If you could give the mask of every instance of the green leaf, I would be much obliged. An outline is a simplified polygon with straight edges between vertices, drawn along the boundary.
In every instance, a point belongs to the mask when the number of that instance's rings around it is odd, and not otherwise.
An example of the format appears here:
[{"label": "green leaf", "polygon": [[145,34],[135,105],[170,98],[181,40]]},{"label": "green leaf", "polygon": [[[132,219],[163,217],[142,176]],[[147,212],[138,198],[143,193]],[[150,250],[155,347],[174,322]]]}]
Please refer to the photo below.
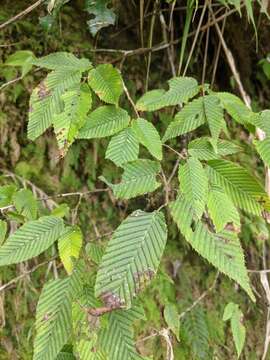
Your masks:
[{"label": "green leaf", "polygon": [[87,24],[90,32],[94,37],[96,35],[99,30],[110,25],[114,25],[115,23],[116,17],[113,11],[107,7],[108,5],[109,0],[97,0],[99,1],[86,0],[85,10],[91,15],[95,15],[93,16],[95,17],[88,21],[87,20]]},{"label": "green leaf", "polygon": [[31,63],[34,58],[34,53],[33,55],[32,51],[26,50],[19,50],[9,56],[6,60],[4,64],[4,65],[11,66],[18,66],[22,68],[22,77],[23,77],[30,71],[32,67],[32,63]]},{"label": "green leaf", "polygon": [[51,212],[51,215],[62,218],[67,217],[68,217],[70,210],[69,206],[65,203],[63,203],[53,209]]},{"label": "green leaf", "polygon": [[76,360],[76,359],[72,353],[66,352],[61,352],[57,355],[56,360]]},{"label": "green leaf", "polygon": [[255,298],[251,289],[245,263],[243,251],[239,239],[235,233],[225,230],[217,234],[209,232],[203,224],[199,223],[196,227],[194,234],[190,239],[187,239],[192,246],[197,252],[211,263],[220,271],[238,283],[247,293],[254,302]]},{"label": "green leaf", "polygon": [[156,177],[161,168],[159,162],[144,159],[140,159],[123,165],[124,172],[122,176],[122,181],[118,184],[111,184],[102,176],[99,178],[112,188],[114,196],[118,198],[129,199],[146,193],[155,191],[161,184],[156,181]]},{"label": "green leaf", "polygon": [[119,101],[119,98],[123,91],[123,83],[122,78],[119,71],[110,64],[102,64],[91,70],[88,77],[88,82],[91,87],[101,100],[108,103],[112,104],[117,105]]},{"label": "green leaf", "polygon": [[217,159],[223,156],[231,155],[236,153],[242,151],[241,147],[235,144],[230,141],[219,139],[217,141],[217,152],[215,152],[213,147],[209,140],[209,137],[203,137],[192,140],[188,145],[188,152],[191,156],[195,157],[200,160],[212,160]]},{"label": "green leaf", "polygon": [[64,227],[62,219],[51,216],[44,216],[37,220],[28,222],[22,226],[10,236],[0,248],[0,266],[14,264],[27,260],[39,255],[51,246],[59,237],[63,231]]},{"label": "green leaf", "polygon": [[5,240],[6,235],[7,231],[7,224],[4,220],[0,220],[0,245],[2,245]]},{"label": "green leaf", "polygon": [[119,310],[109,313],[108,326],[100,332],[100,343],[102,347],[108,355],[108,359],[113,360],[143,360],[144,358],[138,354],[135,346],[133,325],[134,321],[144,319],[144,313],[142,309],[137,306],[135,306],[128,310]]},{"label": "green leaf", "polygon": [[220,99],[221,103],[222,106],[235,121],[243,125],[245,125],[249,124],[251,120],[250,120],[253,115],[252,111],[243,103],[241,99],[234,95],[230,93],[224,92],[215,93],[215,95]]},{"label": "green leaf", "polygon": [[166,93],[164,90],[153,90],[148,92],[141,97],[137,102],[136,106],[139,111],[155,111],[167,106],[171,106],[180,104],[188,102],[188,100],[196,95],[199,91],[199,87],[197,82],[194,78],[188,77],[175,77],[168,81],[169,89]]},{"label": "green leaf", "polygon": [[104,254],[104,249],[101,245],[93,243],[94,242],[90,242],[86,245],[85,249],[86,253],[89,257],[94,263],[98,264],[101,262],[103,254]]},{"label": "green leaf", "polygon": [[126,163],[138,159],[139,151],[139,143],[136,137],[132,128],[128,127],[120,132],[120,133],[112,137],[110,142],[106,151],[106,159],[109,159],[114,162],[117,166],[121,166]]},{"label": "green leaf", "polygon": [[193,356],[192,359],[201,360],[209,360],[213,358],[210,347],[210,337],[208,328],[207,319],[205,313],[200,305],[199,305],[187,313],[181,322],[181,332],[180,337],[184,339],[190,347]]},{"label": "green leaf", "polygon": [[208,181],[206,173],[200,161],[195,158],[189,158],[185,164],[179,166],[178,176],[180,184],[180,188],[186,198],[191,204],[198,218],[202,218],[201,217],[204,211],[207,200],[208,192]]},{"label": "green leaf", "polygon": [[250,119],[252,124],[257,127],[264,131],[267,137],[270,137],[270,110],[265,110],[258,114],[254,114]]},{"label": "green leaf", "polygon": [[77,137],[81,139],[100,138],[110,136],[120,131],[128,126],[130,119],[128,114],[125,110],[116,107],[112,105],[106,105],[98,108],[91,113],[88,117],[86,123],[80,131]]},{"label": "green leaf", "polygon": [[174,221],[177,225],[182,235],[187,239],[191,237],[192,237],[192,232],[191,225],[193,221],[194,216],[194,212],[192,208],[191,203],[185,198],[183,194],[179,194],[178,199],[177,197],[176,201],[169,203],[169,207],[172,217]]},{"label": "green leaf", "polygon": [[153,124],[142,118],[140,118],[133,121],[132,128],[134,131],[139,142],[147,148],[151,154],[152,155],[159,160],[162,160],[162,145],[159,134]]},{"label": "green leaf", "polygon": [[112,238],[108,244],[97,274],[95,289],[96,296],[101,298],[106,303],[114,302],[119,305],[124,305],[128,308],[130,308],[133,297],[144,288],[155,275],[157,271],[165,246],[167,238],[167,228],[163,214],[157,211],[150,213],[138,210],[127,217],[116,230]]},{"label": "green leaf", "polygon": [[242,320],[243,318],[243,314],[238,305],[234,303],[228,303],[225,308],[223,317],[223,321],[225,321],[230,320],[233,337],[237,352],[238,358],[239,358],[243,349],[245,341],[246,334],[246,330]]},{"label": "green leaf", "polygon": [[62,150],[62,155],[65,155],[68,149],[75,139],[81,127],[85,124],[87,117],[86,115],[91,107],[92,100],[90,90],[87,86],[82,86],[78,89],[71,90],[64,93],[61,97],[64,103],[64,111],[54,117],[53,122],[54,129],[56,136],[58,144],[59,149]]},{"label": "green leaf", "polygon": [[35,328],[36,326],[36,336],[34,342],[34,353],[33,360],[51,360],[56,358],[57,354],[61,351],[62,347],[66,344],[72,333],[72,301],[77,295],[81,288],[81,276],[77,268],[70,277],[53,280],[45,284],[39,299],[37,307]]},{"label": "green leaf", "polygon": [[218,97],[214,95],[208,95],[203,98],[204,104],[205,115],[207,122],[209,126],[212,137],[211,142],[213,146],[215,151],[217,152],[217,141],[221,131],[223,128],[227,128],[223,117],[223,109],[220,104],[220,101]]},{"label": "green leaf", "polygon": [[105,354],[103,352],[96,349],[96,340],[94,339],[89,340],[83,339],[82,339],[78,342],[77,349],[77,350],[79,357],[80,360],[107,360],[107,358]]},{"label": "green leaf", "polygon": [[34,140],[39,136],[53,124],[54,116],[63,111],[64,105],[63,101],[61,97],[64,92],[79,85],[81,78],[81,72],[76,70],[69,71],[60,68],[50,73],[33,91],[30,98],[29,119],[27,132],[29,140]]},{"label": "green leaf", "polygon": [[76,360],[76,359],[72,353],[65,352],[61,352],[57,355],[56,360]]},{"label": "green leaf", "polygon": [[22,189],[20,190],[14,194],[13,199],[16,210],[22,215],[26,217],[29,220],[35,220],[37,216],[37,212],[38,208],[37,201],[34,196],[32,192],[28,189]]},{"label": "green leaf", "polygon": [[232,223],[234,224],[236,228],[237,233],[241,227],[239,214],[234,206],[231,200],[228,196],[221,188],[217,187],[211,187],[209,193],[207,205],[208,211],[212,220],[214,225],[217,232],[222,231],[227,224]]},{"label": "green leaf", "polygon": [[248,276],[247,270],[245,266],[244,254],[239,239],[235,233],[227,230],[224,230],[216,234],[209,231],[204,224],[198,221],[194,233],[191,227],[194,217],[194,212],[188,201],[181,195],[176,201],[170,204],[170,209],[173,219],[176,223],[179,229],[189,243],[202,257],[206,259],[220,271],[238,283],[247,293],[254,302],[255,298],[251,289]]},{"label": "green leaf", "polygon": [[254,177],[247,172],[247,170],[232,162],[225,160],[210,160],[208,163],[208,171],[209,177],[213,184],[215,184],[221,187],[233,201],[234,205],[245,211],[255,215],[261,215],[262,209],[262,203],[267,209],[269,206],[269,199],[262,186]]},{"label": "green leaf", "polygon": [[180,341],[179,335],[180,327],[180,323],[179,316],[176,305],[171,303],[167,303],[169,304],[165,305],[164,312],[164,317],[167,324],[169,328],[175,335],[178,341]]},{"label": "green leaf", "polygon": [[11,205],[12,203],[13,196],[16,190],[16,186],[14,185],[5,185],[0,187],[0,207],[3,207]]},{"label": "green leaf", "polygon": [[37,59],[33,59],[32,64],[42,68],[53,70],[60,70],[60,69],[64,72],[71,72],[78,71],[83,72],[89,70],[92,66],[88,59],[83,58],[79,59],[71,53],[67,52],[55,52],[43,57]]},{"label": "green leaf", "polygon": [[253,140],[255,141],[253,141],[257,151],[261,158],[264,162],[266,166],[270,167],[270,137],[269,139],[268,137],[261,141]]},{"label": "green leaf", "polygon": [[58,240],[58,245],[59,255],[62,262],[68,274],[71,274],[73,270],[74,266],[74,259],[78,259],[82,245],[82,235],[81,231],[79,227],[74,226],[72,227],[67,227],[64,232],[60,237]]},{"label": "green leaf", "polygon": [[166,91],[162,89],[154,89],[156,90],[151,90],[145,93],[138,101],[136,105],[137,109],[140,111],[152,111],[157,110],[159,109],[159,105],[161,102],[163,98],[166,93]]},{"label": "green leaf", "polygon": [[203,103],[203,98],[201,97],[194,100],[186,105],[181,111],[177,113],[173,121],[169,125],[162,140],[164,143],[168,140],[187,133],[194,130],[206,122]]}]

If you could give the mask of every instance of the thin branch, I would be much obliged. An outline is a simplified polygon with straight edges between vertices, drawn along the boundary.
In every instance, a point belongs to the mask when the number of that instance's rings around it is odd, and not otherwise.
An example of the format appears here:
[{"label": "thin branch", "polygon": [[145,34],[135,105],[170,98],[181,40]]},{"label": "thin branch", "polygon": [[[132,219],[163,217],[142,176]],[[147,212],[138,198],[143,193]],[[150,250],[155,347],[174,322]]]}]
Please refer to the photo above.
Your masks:
[{"label": "thin branch", "polygon": [[[168,44],[169,43],[167,33],[167,28],[164,16],[162,15],[164,14],[160,14],[160,22],[162,27],[163,39],[166,44]],[[167,52],[170,65],[172,74],[173,78],[174,77],[176,76],[176,72],[174,63],[173,58],[172,52],[170,47],[171,46],[167,47]]]},{"label": "thin branch", "polygon": [[[82,197],[93,194],[102,192],[106,192],[110,190],[107,188],[102,188],[100,189],[96,189],[88,191],[82,192],[74,192],[59,194],[43,197],[36,199],[38,201],[45,201],[56,198],[62,198],[76,196]],[[10,205],[0,208],[0,212],[3,212],[12,208],[14,208],[14,205]],[[56,202],[54,205],[57,206]]]},{"label": "thin branch", "polygon": [[168,186],[170,184],[178,168],[181,158],[179,156],[177,160],[178,161],[176,161],[173,169],[171,173],[167,182]]},{"label": "thin branch", "polygon": [[180,159],[185,159],[185,156],[180,153],[168,145],[167,144],[163,144],[161,145],[167,148],[173,152],[178,155],[178,157],[182,158]]},{"label": "thin branch", "polygon": [[[219,60],[221,48],[221,42],[219,38],[218,48],[217,49],[214,65],[212,76],[211,83],[211,87],[213,87],[214,82],[217,68]],[[224,18],[222,25],[221,32],[223,36],[223,34],[225,29],[226,21],[227,18]],[[226,8],[225,13],[227,13],[227,9]]]},{"label": "thin branch", "polygon": [[131,105],[134,110],[135,113],[138,119],[140,117],[138,112],[136,108],[136,106],[132,99],[128,90],[124,82],[123,83],[123,87],[126,95]]},{"label": "thin branch", "polygon": [[45,261],[35,266],[29,270],[21,274],[0,287],[0,292],[4,291],[7,288],[16,283],[21,279],[30,274],[34,272],[39,268],[43,266],[56,259],[56,257],[53,258]]},{"label": "thin branch", "polygon": [[[20,76],[9,81],[0,86],[0,91],[9,86],[10,85],[11,85],[23,79],[25,77],[21,75],[22,76]],[[41,69],[39,68],[38,68],[34,70],[33,73],[35,73]]]},{"label": "thin branch", "polygon": [[[198,36],[201,30],[202,24],[202,23],[207,6],[208,2],[208,0],[206,0],[204,4],[204,5],[199,22],[197,29],[195,33],[195,37],[194,37],[190,52],[184,69],[183,75],[184,77],[186,73],[191,59],[193,54],[194,49],[197,41]],[[209,22],[208,25],[209,27]]]},{"label": "thin branch", "polygon": [[[210,27],[208,27],[206,34],[205,48],[204,52],[203,69],[202,76],[202,80],[201,82],[202,84],[203,89],[204,87],[206,73],[207,61],[208,51],[209,41]],[[208,24],[210,21],[210,15],[208,12]],[[211,3],[211,0],[210,1]]]},{"label": "thin branch", "polygon": [[[179,43],[182,41],[182,37],[177,39],[176,39],[171,42],[164,44],[164,42],[163,42],[152,47],[144,48],[139,48],[131,50],[117,49],[107,49],[103,48],[97,49],[91,49],[88,51],[98,53],[96,52],[118,53],[122,54],[123,56],[128,57],[136,55],[140,55],[144,54],[148,52],[155,52],[160,51],[166,49],[171,46]],[[201,32],[205,31],[210,27],[212,26],[238,11],[237,9],[233,9],[218,17],[205,25],[201,26],[200,31]],[[197,31],[198,30],[190,32],[187,37],[191,37],[195,35]],[[119,58],[113,60],[112,62],[116,62],[120,61],[123,57]],[[241,7],[245,6],[242,3]]]},{"label": "thin branch", "polygon": [[215,287],[216,286],[219,275],[219,272],[217,272],[217,273],[214,280],[213,284],[204,292],[193,302],[191,306],[190,306],[179,315],[179,320],[183,319],[182,318],[202,301]]},{"label": "thin branch", "polygon": [[11,85],[23,79],[23,76],[19,76],[19,77],[13,79],[5,83],[0,87],[0,91],[9,86],[10,85]]},{"label": "thin branch", "polygon": [[269,273],[270,273],[270,269],[256,270],[248,269],[247,271],[250,273],[254,273],[261,274],[266,273],[264,274]]},{"label": "thin branch", "polygon": [[32,11],[44,2],[46,0],[39,0],[24,10],[0,25],[0,30],[14,22],[19,19],[23,17]]},{"label": "thin branch", "polygon": [[165,193],[165,201],[164,206],[166,206],[169,202],[169,189],[167,180],[164,172],[162,168],[161,170],[161,173],[164,185]]}]

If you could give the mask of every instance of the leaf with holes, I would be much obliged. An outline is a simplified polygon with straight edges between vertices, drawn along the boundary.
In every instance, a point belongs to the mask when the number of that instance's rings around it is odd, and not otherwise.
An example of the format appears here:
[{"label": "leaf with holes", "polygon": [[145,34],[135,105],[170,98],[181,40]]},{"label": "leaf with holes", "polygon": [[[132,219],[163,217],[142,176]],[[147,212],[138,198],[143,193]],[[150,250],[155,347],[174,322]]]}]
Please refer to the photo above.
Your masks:
[{"label": "leaf with holes", "polygon": [[14,264],[27,260],[39,255],[50,247],[60,236],[64,229],[63,219],[51,216],[44,216],[37,220],[27,222],[11,235],[8,238],[0,248],[0,266]]},{"label": "leaf with holes", "polygon": [[109,0],[102,0],[96,1],[90,0],[86,0],[85,7],[85,9],[89,14],[94,16],[95,17],[88,21],[87,20],[87,24],[90,32],[95,37],[99,30],[110,25],[114,25],[115,24],[116,16],[112,10],[107,7],[109,2]]},{"label": "leaf with holes", "polygon": [[158,131],[156,129],[153,124],[146,120],[142,118],[140,118],[133,121],[132,128],[134,131],[139,142],[147,148],[151,154],[152,155],[159,160],[162,160],[162,145]]},{"label": "leaf with holes", "polygon": [[197,218],[201,218],[207,201],[208,189],[208,181],[206,173],[200,161],[195,158],[189,158],[184,165],[180,165],[179,168],[178,176],[180,184],[180,188],[182,192],[186,198],[191,204],[196,214]]},{"label": "leaf with holes", "polygon": [[112,302],[116,305],[124,305],[128,308],[130,308],[133,297],[144,288],[155,275],[157,271],[165,246],[167,238],[167,228],[163,214],[157,211],[150,213],[138,210],[127,217],[116,230],[108,244],[97,274],[95,289],[96,296],[101,298],[107,304]]},{"label": "leaf with holes", "polygon": [[204,124],[206,120],[205,115],[203,103],[203,98],[199,98],[194,100],[186,105],[181,111],[177,113],[173,121],[169,125],[162,140],[164,143],[168,140],[187,133],[196,129],[200,126]]},{"label": "leaf with holes", "polygon": [[139,111],[153,111],[158,110],[164,107],[176,105],[187,102],[198,93],[200,88],[197,82],[194,78],[186,77],[175,77],[168,81],[169,87],[169,91],[159,90],[153,90],[148,92],[141,97],[137,102],[136,106]]},{"label": "leaf with holes", "polygon": [[122,78],[119,71],[110,64],[102,64],[91,70],[88,77],[88,82],[91,87],[101,100],[108,103],[118,105],[119,98],[123,91],[123,83]]},{"label": "leaf with holes", "polygon": [[85,123],[87,118],[87,114],[91,106],[92,100],[90,90],[87,85],[82,85],[80,88],[68,91],[64,93],[61,97],[64,103],[64,111],[58,115],[54,116],[53,123],[54,129],[56,136],[58,144],[59,149],[63,151],[63,156],[66,152],[75,139],[80,129]]},{"label": "leaf with holes", "polygon": [[132,128],[128,127],[120,132],[120,133],[112,137],[110,142],[106,151],[106,159],[109,159],[114,162],[117,166],[121,166],[126,163],[138,159],[139,151],[139,143],[136,137]]},{"label": "leaf with holes", "polygon": [[118,132],[127,127],[129,123],[130,119],[128,113],[124,110],[111,105],[102,106],[93,111],[87,118],[85,125],[80,130],[77,138],[83,139],[100,138],[113,135]]},{"label": "leaf with holes", "polygon": [[27,133],[29,139],[34,140],[38,137],[53,124],[53,120],[56,115],[63,111],[64,105],[63,101],[61,98],[64,92],[77,86],[79,86],[81,78],[81,72],[77,70],[70,71],[60,68],[51,72],[33,91],[30,98],[29,117]]},{"label": "leaf with holes", "polygon": [[122,177],[122,181],[118,184],[112,184],[106,180],[102,175],[99,179],[103,181],[113,190],[115,197],[119,198],[128,199],[141,195],[146,193],[155,191],[161,184],[156,181],[156,175],[161,171],[160,163],[153,161],[144,159],[140,159],[123,165],[124,172]]}]

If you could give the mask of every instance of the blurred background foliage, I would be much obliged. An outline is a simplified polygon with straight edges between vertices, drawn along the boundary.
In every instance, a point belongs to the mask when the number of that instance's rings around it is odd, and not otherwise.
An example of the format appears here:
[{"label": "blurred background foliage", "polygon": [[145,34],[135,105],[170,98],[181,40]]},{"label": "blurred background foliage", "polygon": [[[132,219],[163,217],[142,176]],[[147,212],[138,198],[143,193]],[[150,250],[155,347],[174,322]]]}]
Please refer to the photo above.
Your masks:
[{"label": "blurred background foliage", "polygon": [[[148,0],[129,0],[97,1],[98,7],[93,1],[73,0],[43,1],[28,14],[0,29],[0,155],[1,185],[15,183],[18,188],[27,187],[35,191],[42,190],[46,196],[81,191],[89,191],[101,185],[97,177],[102,173],[110,180],[119,177],[112,162],[104,159],[108,140],[77,141],[63,160],[59,156],[56,141],[49,131],[35,142],[28,141],[26,137],[28,102],[30,93],[44,75],[43,71],[38,69],[31,71],[20,80],[21,68],[5,64],[10,55],[19,50],[29,50],[39,57],[57,51],[69,51],[80,57],[88,57],[94,64],[111,63],[119,68],[134,99],[139,98],[146,89],[162,87],[173,74],[172,61],[176,68],[182,55],[183,69],[191,53],[187,74],[201,82],[202,77],[217,90],[239,93],[216,31],[207,10],[200,22],[205,6],[205,2]],[[147,314],[148,327],[143,323],[137,326],[138,349],[145,355],[152,355],[155,360],[166,358],[166,345],[160,337],[146,337],[166,326],[163,311],[166,304],[175,304],[178,312],[183,314],[180,326],[180,343],[174,338],[175,359],[235,359],[236,355],[229,325],[221,320],[226,303],[232,301],[238,304],[245,316],[245,325],[247,329],[247,340],[241,359],[253,360],[261,358],[264,349],[266,317],[268,306],[264,290],[258,274],[251,272],[251,279],[258,298],[257,304],[251,304],[243,293],[225,277],[216,277],[215,270],[195,254],[181,237],[174,224],[169,221],[169,238],[159,275],[141,297]],[[222,0],[210,2],[216,17],[224,16],[218,23],[223,32],[227,44],[233,55],[245,90],[251,96],[253,110],[270,109],[270,23],[267,14],[269,1],[260,3]],[[61,264],[49,263],[0,292],[0,359],[31,359],[34,315],[37,299],[43,284],[56,271],[62,272]],[[80,201],[77,222],[83,229],[85,245],[94,242],[102,245],[108,240],[108,236],[127,214],[138,207],[150,210],[159,205],[161,194],[157,193],[130,201],[118,201],[106,193],[89,194],[80,199],[77,195],[54,199],[66,216],[70,217]],[[257,218],[243,217],[242,244],[245,250],[248,269],[259,269],[270,264],[268,235],[270,230]],[[263,182],[263,167],[250,146],[246,145],[251,142],[244,128],[231,124],[231,135],[245,149],[237,158],[249,168],[254,169]],[[52,256],[55,250],[50,250],[39,258],[11,268],[0,269],[0,286]],[[29,1],[1,0],[0,11],[0,25],[29,6]],[[172,115],[170,111],[164,109],[159,116],[153,114],[151,119],[162,133]],[[171,167],[175,160],[174,153],[167,153],[166,166]],[[193,303],[203,295],[202,301],[190,309]],[[124,97],[121,101],[124,108],[130,108]],[[167,26],[162,25],[162,18]]]}]

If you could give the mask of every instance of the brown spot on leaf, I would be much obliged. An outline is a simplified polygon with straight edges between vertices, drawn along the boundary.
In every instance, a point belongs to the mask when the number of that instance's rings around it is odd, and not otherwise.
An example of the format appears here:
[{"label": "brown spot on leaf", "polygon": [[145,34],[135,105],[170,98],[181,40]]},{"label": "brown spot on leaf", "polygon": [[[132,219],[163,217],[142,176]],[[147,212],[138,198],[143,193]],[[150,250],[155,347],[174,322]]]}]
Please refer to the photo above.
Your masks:
[{"label": "brown spot on leaf", "polygon": [[138,272],[134,274],[134,278],[136,287],[136,292],[142,291],[148,284],[155,275],[155,273],[152,269],[148,269],[142,272]]},{"label": "brown spot on leaf", "polygon": [[51,95],[51,93],[47,86],[46,85],[44,81],[43,81],[38,85],[37,89],[37,93],[40,100],[42,100],[47,97]]},{"label": "brown spot on leaf", "polygon": [[118,295],[111,292],[106,292],[101,295],[101,298],[103,302],[106,306],[106,307],[113,308],[117,308],[124,304],[123,303]]},{"label": "brown spot on leaf", "polygon": [[48,321],[50,317],[49,318],[49,313],[45,313],[43,317],[43,321]]},{"label": "brown spot on leaf", "polygon": [[228,223],[227,225],[226,223],[225,230],[227,230],[238,234],[239,233],[241,232],[240,228],[234,225],[236,224],[233,223]]}]

